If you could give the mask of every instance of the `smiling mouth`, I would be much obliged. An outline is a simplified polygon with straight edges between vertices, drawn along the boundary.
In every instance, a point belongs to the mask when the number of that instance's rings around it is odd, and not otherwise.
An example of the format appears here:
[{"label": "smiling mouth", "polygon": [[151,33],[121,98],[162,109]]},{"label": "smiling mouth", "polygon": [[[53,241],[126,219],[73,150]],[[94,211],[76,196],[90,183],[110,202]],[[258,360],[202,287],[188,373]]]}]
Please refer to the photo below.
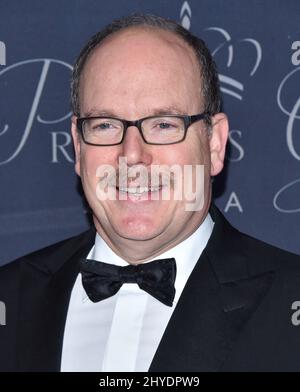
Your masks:
[{"label": "smiling mouth", "polygon": [[117,190],[121,193],[133,195],[140,195],[148,193],[156,192],[162,189],[161,185],[157,187],[126,187],[122,188],[117,187]]},{"label": "smiling mouth", "polygon": [[137,201],[144,200],[142,201],[151,200],[157,200],[161,197],[154,197],[154,195],[159,196],[161,191],[163,187],[162,186],[146,187],[139,186],[127,187],[118,187],[117,185],[116,189],[119,194],[119,200],[124,200]]}]

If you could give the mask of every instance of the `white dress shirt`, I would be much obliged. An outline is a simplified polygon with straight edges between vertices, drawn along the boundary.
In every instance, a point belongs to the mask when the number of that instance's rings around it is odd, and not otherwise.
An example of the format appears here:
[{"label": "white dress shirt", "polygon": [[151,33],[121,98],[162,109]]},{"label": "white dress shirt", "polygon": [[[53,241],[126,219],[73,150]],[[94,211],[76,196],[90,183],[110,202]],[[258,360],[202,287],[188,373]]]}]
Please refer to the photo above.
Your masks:
[{"label": "white dress shirt", "polygon": [[[118,293],[111,297],[96,303],[91,302],[87,296],[82,285],[81,274],[78,275],[72,291],[67,316],[64,334],[61,367],[61,371],[123,372],[140,371],[148,371],[161,339],[186,283],[210,237],[214,224],[209,214],[197,230],[185,240],[173,248],[158,256],[157,259],[170,258],[175,257],[177,270],[175,285],[176,293],[172,307],[166,306],[146,292],[140,289],[137,284],[127,283],[122,286]],[[94,245],[87,258],[122,266],[127,266],[127,262],[114,253],[101,237],[97,233]]]}]

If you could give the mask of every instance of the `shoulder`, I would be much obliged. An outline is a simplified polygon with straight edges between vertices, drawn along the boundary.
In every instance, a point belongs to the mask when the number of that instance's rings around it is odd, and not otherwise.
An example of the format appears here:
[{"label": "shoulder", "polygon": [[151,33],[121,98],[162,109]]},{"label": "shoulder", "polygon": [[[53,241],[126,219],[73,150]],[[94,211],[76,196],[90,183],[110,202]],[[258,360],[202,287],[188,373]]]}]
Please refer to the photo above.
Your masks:
[{"label": "shoulder", "polygon": [[240,248],[246,262],[249,277],[255,277],[269,272],[273,277],[272,281],[273,281],[271,293],[277,293],[279,302],[280,297],[289,299],[289,303],[294,299],[299,297],[300,277],[300,256],[264,242],[246,234],[237,231],[235,238],[235,241],[239,241]]},{"label": "shoulder", "polygon": [[289,309],[291,305],[295,300],[299,300],[300,276],[300,256],[289,252],[255,239],[243,234],[245,243],[249,245],[247,249],[249,257],[249,260],[255,260],[254,263],[249,262],[249,268],[254,270],[255,272],[259,271],[267,266],[271,270],[273,270],[273,283],[271,293],[273,294],[277,293],[274,298],[277,298],[276,303],[279,310],[281,302],[283,307],[284,308]]},{"label": "shoulder", "polygon": [[244,233],[238,232],[239,234],[241,243],[243,247],[245,253],[249,258],[253,259],[257,259],[263,264],[268,265],[279,268],[289,268],[294,269],[300,268],[300,255],[295,254],[269,244],[261,240],[252,237]]},{"label": "shoulder", "polygon": [[55,268],[60,264],[70,258],[77,252],[82,249],[89,249],[93,244],[95,236],[95,230],[92,228],[89,230],[72,237],[63,240],[56,243],[23,256],[0,267],[0,293],[1,291],[1,287],[7,287],[8,283],[13,279],[17,279],[19,275],[20,269],[24,263],[36,264],[41,270]]},{"label": "shoulder", "polygon": [[207,247],[207,251],[213,263],[216,270],[223,276],[235,276],[254,277],[271,271],[280,273],[283,277],[284,274],[291,276],[299,276],[300,272],[300,256],[281,249],[246,234],[233,227],[225,218],[221,212],[213,205],[211,212],[215,223],[211,238]]}]

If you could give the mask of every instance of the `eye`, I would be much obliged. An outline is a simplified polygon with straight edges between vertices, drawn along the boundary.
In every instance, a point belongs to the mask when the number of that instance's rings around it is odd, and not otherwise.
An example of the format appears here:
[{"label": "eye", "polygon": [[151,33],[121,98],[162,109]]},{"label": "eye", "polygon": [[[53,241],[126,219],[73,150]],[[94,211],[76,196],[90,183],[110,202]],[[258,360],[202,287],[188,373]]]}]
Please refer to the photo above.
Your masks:
[{"label": "eye", "polygon": [[153,129],[160,130],[174,130],[178,128],[178,124],[176,124],[176,121],[172,121],[167,119],[160,119],[156,121],[152,124]]},{"label": "eye", "polygon": [[162,129],[168,129],[173,127],[173,125],[169,123],[165,122],[162,122],[158,124],[159,128]]},{"label": "eye", "polygon": [[106,130],[114,128],[114,125],[112,123],[106,122],[100,122],[93,124],[92,130],[93,129],[95,129]]},{"label": "eye", "polygon": [[122,124],[118,121],[113,119],[107,119],[103,118],[105,119],[91,119],[89,123],[89,127],[91,131],[114,131],[119,130],[122,128]]}]

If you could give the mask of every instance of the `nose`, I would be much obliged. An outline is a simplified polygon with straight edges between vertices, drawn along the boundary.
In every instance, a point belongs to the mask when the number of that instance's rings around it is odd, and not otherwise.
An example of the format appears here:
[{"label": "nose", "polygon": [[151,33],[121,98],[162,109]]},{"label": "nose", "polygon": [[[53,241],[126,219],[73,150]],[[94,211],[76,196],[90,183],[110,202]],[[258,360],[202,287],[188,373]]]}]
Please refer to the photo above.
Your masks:
[{"label": "nose", "polygon": [[137,127],[133,126],[128,126],[123,142],[121,145],[122,147],[120,153],[121,156],[126,157],[128,166],[139,164],[148,165],[152,162],[152,157],[149,145],[145,143]]}]

